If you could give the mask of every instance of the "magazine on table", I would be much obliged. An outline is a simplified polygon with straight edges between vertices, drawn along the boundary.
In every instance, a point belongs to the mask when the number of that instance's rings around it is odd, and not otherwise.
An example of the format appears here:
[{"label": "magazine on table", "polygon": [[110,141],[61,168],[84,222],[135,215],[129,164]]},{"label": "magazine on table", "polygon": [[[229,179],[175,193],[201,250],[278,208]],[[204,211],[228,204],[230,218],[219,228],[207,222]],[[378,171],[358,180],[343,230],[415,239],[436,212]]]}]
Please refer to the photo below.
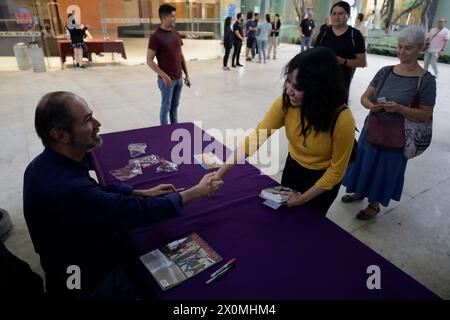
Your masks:
[{"label": "magazine on table", "polygon": [[222,257],[215,252],[197,233],[191,233],[185,237],[171,242],[160,248],[152,251],[140,257],[140,259],[152,275],[163,290],[167,290],[192,277],[213,265],[221,261]]}]

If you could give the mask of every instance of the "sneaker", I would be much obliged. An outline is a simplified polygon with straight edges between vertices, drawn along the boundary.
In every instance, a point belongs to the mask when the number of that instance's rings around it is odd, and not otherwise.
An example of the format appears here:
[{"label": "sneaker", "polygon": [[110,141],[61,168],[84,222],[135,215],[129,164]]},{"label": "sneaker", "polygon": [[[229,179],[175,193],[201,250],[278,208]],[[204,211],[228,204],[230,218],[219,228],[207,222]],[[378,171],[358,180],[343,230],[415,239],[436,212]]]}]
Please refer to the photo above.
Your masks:
[{"label": "sneaker", "polygon": [[223,67],[223,70],[226,71],[230,71],[230,68],[228,67]]}]

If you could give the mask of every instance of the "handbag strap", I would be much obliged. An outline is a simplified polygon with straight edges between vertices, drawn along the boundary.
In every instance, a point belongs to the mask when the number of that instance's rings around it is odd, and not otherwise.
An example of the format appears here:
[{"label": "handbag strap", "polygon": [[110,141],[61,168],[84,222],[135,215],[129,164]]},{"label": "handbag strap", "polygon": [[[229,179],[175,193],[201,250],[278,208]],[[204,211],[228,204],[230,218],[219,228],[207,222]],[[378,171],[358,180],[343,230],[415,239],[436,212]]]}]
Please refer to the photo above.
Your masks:
[{"label": "handbag strap", "polygon": [[426,42],[431,43],[431,41],[444,29],[440,29],[442,30],[437,31],[433,36],[431,39],[428,39],[430,40]]},{"label": "handbag strap", "polygon": [[422,80],[422,79],[425,75],[427,72],[425,69],[420,77],[419,77],[417,86],[415,95],[414,96],[410,105],[411,108],[419,108],[420,100],[420,88]]},{"label": "handbag strap", "polygon": [[[347,107],[349,106],[345,106],[343,107],[337,111],[334,119],[332,123],[331,129],[330,132],[332,138],[333,136],[334,131],[336,124],[336,123],[341,112],[349,108]],[[359,131],[356,126],[355,129],[355,131],[359,132]]]}]

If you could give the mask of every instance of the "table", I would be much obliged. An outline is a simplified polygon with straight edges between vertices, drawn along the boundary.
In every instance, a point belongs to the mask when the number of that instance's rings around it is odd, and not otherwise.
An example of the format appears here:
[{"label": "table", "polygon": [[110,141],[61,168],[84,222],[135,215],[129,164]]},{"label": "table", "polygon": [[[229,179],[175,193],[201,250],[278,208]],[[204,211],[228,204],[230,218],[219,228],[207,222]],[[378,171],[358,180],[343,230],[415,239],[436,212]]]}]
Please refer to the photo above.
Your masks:
[{"label": "table", "polygon": [[[87,46],[90,53],[94,53],[98,54],[104,52],[120,53],[124,59],[128,59],[127,58],[125,50],[122,40],[84,40]],[[73,49],[71,45],[71,40],[58,40],[57,42],[59,50],[62,66],[65,62],[67,56],[73,56],[74,54]]]},{"label": "table", "polygon": [[[248,164],[238,166],[225,177],[224,186],[214,198],[195,201],[186,205],[181,216],[160,222],[151,226],[130,231],[130,239],[133,255],[132,276],[144,296],[164,300],[207,300],[254,299],[258,300],[327,299],[440,299],[436,295],[328,219],[307,206],[292,208],[283,207],[275,211],[263,205],[258,195],[261,189],[277,185],[275,181],[264,175],[256,167]],[[162,291],[138,257],[181,237],[195,231],[223,258],[223,262],[166,291]],[[92,153],[92,159],[100,182],[106,184],[117,181],[108,172],[126,164],[129,158],[127,145],[132,142],[147,142],[147,154],[155,153],[170,160],[171,149],[180,142],[169,139],[174,131],[207,135],[192,123],[170,125],[103,134],[103,146]],[[180,164],[179,171],[172,173],[156,173],[154,167],[144,169],[144,174],[128,181],[138,188],[153,186],[162,183],[172,183],[177,187],[188,187],[196,183],[207,171],[197,164]],[[224,277],[208,285],[204,284],[213,271],[233,257],[237,258],[236,266]],[[381,290],[368,290],[366,283],[368,278],[367,267],[377,265],[381,271]],[[199,152],[192,141],[186,145],[191,147],[188,158]],[[212,142],[206,141],[199,145],[204,147]],[[220,144],[223,152],[227,149]]]}]

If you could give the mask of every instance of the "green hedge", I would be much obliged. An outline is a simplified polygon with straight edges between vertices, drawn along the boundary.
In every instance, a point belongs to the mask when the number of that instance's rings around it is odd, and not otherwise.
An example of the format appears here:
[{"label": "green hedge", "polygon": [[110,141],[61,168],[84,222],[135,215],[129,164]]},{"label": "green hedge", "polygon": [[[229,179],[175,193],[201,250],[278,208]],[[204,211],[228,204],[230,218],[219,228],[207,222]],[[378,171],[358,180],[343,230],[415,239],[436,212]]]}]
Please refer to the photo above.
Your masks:
[{"label": "green hedge", "polygon": [[[395,57],[397,56],[396,49],[394,48],[390,48],[386,47],[384,48],[374,47],[370,47],[367,49],[367,53],[380,55],[387,56]],[[441,55],[438,60],[438,62],[443,63],[450,64],[450,55]],[[419,56],[419,60],[423,60],[424,55],[422,52]]]}]

